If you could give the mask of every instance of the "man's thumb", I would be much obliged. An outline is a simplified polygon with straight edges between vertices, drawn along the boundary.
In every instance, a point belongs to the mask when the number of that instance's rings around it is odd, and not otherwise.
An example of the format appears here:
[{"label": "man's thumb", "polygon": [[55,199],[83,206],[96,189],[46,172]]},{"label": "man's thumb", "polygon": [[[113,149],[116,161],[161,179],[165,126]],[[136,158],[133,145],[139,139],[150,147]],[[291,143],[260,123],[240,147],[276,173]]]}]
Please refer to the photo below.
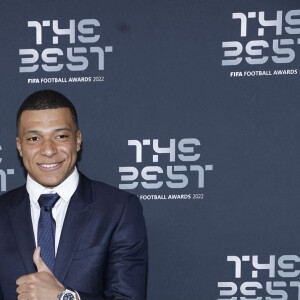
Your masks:
[{"label": "man's thumb", "polygon": [[36,247],[36,248],[33,255],[33,260],[37,268],[38,272],[43,272],[52,273],[51,270],[50,270],[42,259],[40,255],[40,247]]}]

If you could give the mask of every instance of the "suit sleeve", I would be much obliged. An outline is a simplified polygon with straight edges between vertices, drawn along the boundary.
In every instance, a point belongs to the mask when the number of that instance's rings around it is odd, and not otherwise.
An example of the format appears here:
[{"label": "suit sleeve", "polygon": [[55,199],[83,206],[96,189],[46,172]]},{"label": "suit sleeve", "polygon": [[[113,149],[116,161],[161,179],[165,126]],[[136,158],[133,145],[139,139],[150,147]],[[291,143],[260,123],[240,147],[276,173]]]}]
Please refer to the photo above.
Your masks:
[{"label": "suit sleeve", "polygon": [[109,249],[109,255],[106,275],[105,296],[109,299],[116,299],[145,300],[145,293],[147,266],[147,242],[145,224],[142,209],[140,202],[136,196],[130,195],[127,200],[118,224],[113,235]]},{"label": "suit sleeve", "polygon": [[104,297],[99,295],[85,293],[77,291],[81,300],[115,300],[119,299],[126,300],[145,300],[147,264],[147,242],[145,224],[142,209],[140,202],[136,196],[130,195],[125,203],[120,219],[113,233],[108,251],[108,258],[106,271]]}]

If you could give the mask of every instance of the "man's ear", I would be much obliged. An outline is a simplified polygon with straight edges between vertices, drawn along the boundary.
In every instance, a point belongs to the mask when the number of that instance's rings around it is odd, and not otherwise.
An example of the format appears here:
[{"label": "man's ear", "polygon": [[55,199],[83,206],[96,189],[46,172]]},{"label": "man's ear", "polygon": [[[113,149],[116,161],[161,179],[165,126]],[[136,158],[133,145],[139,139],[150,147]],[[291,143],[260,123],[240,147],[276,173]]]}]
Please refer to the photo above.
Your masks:
[{"label": "man's ear", "polygon": [[21,142],[19,137],[16,137],[16,143],[18,151],[20,156],[22,157],[22,149]]},{"label": "man's ear", "polygon": [[82,139],[81,131],[79,130],[77,131],[76,140],[76,144],[77,152],[80,151],[81,147]]}]

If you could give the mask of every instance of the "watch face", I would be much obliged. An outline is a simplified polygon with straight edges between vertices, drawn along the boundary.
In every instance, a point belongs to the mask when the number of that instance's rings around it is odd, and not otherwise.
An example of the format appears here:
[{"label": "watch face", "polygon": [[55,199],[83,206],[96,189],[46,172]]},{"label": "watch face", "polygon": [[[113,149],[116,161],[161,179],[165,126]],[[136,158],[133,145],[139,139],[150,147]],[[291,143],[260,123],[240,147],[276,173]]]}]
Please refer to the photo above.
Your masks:
[{"label": "watch face", "polygon": [[74,295],[71,293],[67,293],[63,296],[63,300],[75,300]]}]

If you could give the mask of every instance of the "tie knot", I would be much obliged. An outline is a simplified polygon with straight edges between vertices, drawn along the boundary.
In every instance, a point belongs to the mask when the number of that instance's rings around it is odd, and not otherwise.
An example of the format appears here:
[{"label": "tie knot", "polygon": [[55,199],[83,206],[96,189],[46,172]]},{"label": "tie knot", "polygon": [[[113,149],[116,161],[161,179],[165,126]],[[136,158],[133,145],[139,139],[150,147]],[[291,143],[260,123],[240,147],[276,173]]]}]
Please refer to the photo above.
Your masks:
[{"label": "tie knot", "polygon": [[57,193],[53,194],[41,194],[38,200],[38,202],[41,208],[43,208],[48,211],[52,209],[57,201],[60,197]]}]

